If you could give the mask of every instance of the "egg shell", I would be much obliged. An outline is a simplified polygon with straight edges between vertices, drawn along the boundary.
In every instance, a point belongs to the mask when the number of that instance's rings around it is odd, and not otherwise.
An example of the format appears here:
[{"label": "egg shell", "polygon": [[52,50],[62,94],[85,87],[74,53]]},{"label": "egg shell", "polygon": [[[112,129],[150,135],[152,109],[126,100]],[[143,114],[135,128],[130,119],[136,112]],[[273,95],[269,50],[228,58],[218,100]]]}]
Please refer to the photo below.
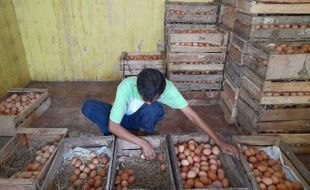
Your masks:
[{"label": "egg shell", "polygon": [[120,184],[121,180],[122,181],[120,176],[116,176],[114,183],[115,184]]},{"label": "egg shell", "polygon": [[129,183],[128,185],[128,181],[123,180],[122,182],[121,180],[121,186],[124,187],[128,187]]},{"label": "egg shell", "polygon": [[79,179],[77,179],[73,184],[74,187],[78,187],[82,185],[83,183],[83,181]]},{"label": "egg shell", "polygon": [[187,189],[191,189],[194,185],[194,180],[192,179],[187,179],[184,185],[184,188]]},{"label": "egg shell", "polygon": [[160,166],[160,170],[163,172],[166,171],[166,165],[165,164],[161,164]]},{"label": "egg shell", "polygon": [[202,148],[201,147],[197,147],[194,151],[194,152],[196,155],[200,155],[202,151]]},{"label": "egg shell", "polygon": [[277,184],[277,186],[276,186],[278,190],[287,190],[287,186],[286,185],[282,183],[283,184]]},{"label": "egg shell", "polygon": [[78,178],[78,176],[74,175],[72,175],[69,180],[70,180],[71,183],[74,183]]},{"label": "egg shell", "polygon": [[90,185],[86,183],[86,184],[83,185],[81,189],[82,190],[89,190],[90,189]]},{"label": "egg shell", "polygon": [[188,156],[186,159],[188,160],[189,164],[190,165],[191,165],[195,162],[194,161],[192,156]]},{"label": "egg shell", "polygon": [[93,178],[97,175],[97,171],[96,170],[92,170],[89,175],[92,179]]},{"label": "egg shell", "polygon": [[210,166],[201,166],[200,170],[203,171],[208,172],[210,168],[208,167]]},{"label": "egg shell", "polygon": [[56,147],[55,145],[51,145],[48,150],[50,152],[48,153],[52,153],[51,154],[55,151]]},{"label": "egg shell", "polygon": [[209,179],[213,180],[211,181],[216,181],[218,178],[214,171],[210,171],[206,174],[208,174]]},{"label": "egg shell", "polygon": [[267,169],[267,167],[263,165],[258,165],[257,168],[260,172],[265,172]]},{"label": "egg shell", "polygon": [[134,173],[133,169],[127,169],[127,173],[130,175],[133,175]]},{"label": "egg shell", "polygon": [[97,157],[97,153],[94,151],[93,150],[90,154],[90,157],[93,158]]},{"label": "egg shell", "polygon": [[84,180],[89,176],[85,173],[81,173],[79,176],[79,178]]},{"label": "egg shell", "polygon": [[263,175],[266,177],[271,177],[272,173],[268,171],[266,171],[266,173],[265,171]]},{"label": "egg shell", "polygon": [[211,180],[206,176],[202,176],[198,179],[205,185],[210,185],[211,184]]},{"label": "egg shell", "polygon": [[215,147],[212,147],[212,153],[216,155],[219,155],[220,151],[218,147],[217,146],[213,146]]},{"label": "egg shell", "polygon": [[39,168],[41,164],[39,163],[34,163],[32,167],[32,171],[37,171]]},{"label": "egg shell", "polygon": [[203,150],[203,154],[208,156],[209,155],[212,153],[211,149],[206,148],[204,149]]},{"label": "egg shell", "polygon": [[212,170],[216,172],[218,168],[217,165],[213,164],[210,165],[210,170]]},{"label": "egg shell", "polygon": [[186,148],[182,145],[179,145],[178,149],[180,153],[183,153],[185,149]]},{"label": "egg shell", "polygon": [[277,176],[273,175],[272,174],[271,179],[273,182],[273,184],[278,184],[279,182],[279,180]]},{"label": "egg shell", "polygon": [[197,188],[201,188],[205,187],[204,184],[197,179],[196,179],[194,183],[194,187]]},{"label": "egg shell", "polygon": [[186,155],[182,153],[181,152],[178,156],[179,160],[182,160],[186,158]]},{"label": "egg shell", "polygon": [[221,182],[225,177],[225,175],[223,173],[219,173],[218,176],[218,178]]},{"label": "egg shell", "polygon": [[181,165],[184,166],[189,166],[190,162],[186,159],[182,159],[184,160],[181,160]]},{"label": "egg shell", "polygon": [[89,174],[91,170],[91,169],[87,167],[86,166],[83,170],[84,173]]},{"label": "egg shell", "polygon": [[32,172],[28,171],[24,171],[26,172],[22,172],[21,175],[23,178],[27,179],[31,177],[32,176]]},{"label": "egg shell", "polygon": [[90,163],[86,166],[92,170],[96,168],[96,165],[92,163]]},{"label": "egg shell", "polygon": [[253,156],[250,156],[249,158],[249,162],[254,163],[258,162],[257,161],[257,158]]},{"label": "egg shell", "polygon": [[189,144],[188,147],[189,150],[194,151],[196,147],[195,146],[194,144]]},{"label": "egg shell", "polygon": [[192,179],[196,177],[197,175],[195,171],[191,170],[189,172],[188,170],[187,177],[187,178]]},{"label": "egg shell", "polygon": [[93,186],[95,182],[95,180],[91,178],[87,180],[87,183],[91,186]]},{"label": "egg shell", "polygon": [[294,189],[298,190],[302,190],[303,189],[303,185],[298,181],[294,180],[296,181],[292,181],[292,185]]},{"label": "egg shell", "polygon": [[100,179],[96,180],[95,179],[94,187],[98,187],[102,186],[102,180]]},{"label": "egg shell", "polygon": [[195,171],[196,175],[197,173],[197,176],[200,170],[198,167],[192,167],[191,170]]},{"label": "egg shell", "polygon": [[75,175],[80,175],[81,171],[79,169],[75,169],[74,172]]},{"label": "egg shell", "polygon": [[263,177],[262,180],[263,183],[267,185],[266,186],[272,185],[273,183],[272,179],[268,177]]},{"label": "egg shell", "polygon": [[92,161],[93,164],[97,165],[99,162],[100,161],[96,158],[93,158]]}]

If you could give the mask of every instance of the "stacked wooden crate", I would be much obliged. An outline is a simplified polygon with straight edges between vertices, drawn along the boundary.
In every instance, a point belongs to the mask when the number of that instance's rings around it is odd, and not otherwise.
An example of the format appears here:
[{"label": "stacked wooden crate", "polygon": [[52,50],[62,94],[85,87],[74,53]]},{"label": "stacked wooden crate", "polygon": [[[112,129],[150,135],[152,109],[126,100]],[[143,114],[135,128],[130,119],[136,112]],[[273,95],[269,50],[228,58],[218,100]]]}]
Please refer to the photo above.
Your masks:
[{"label": "stacked wooden crate", "polygon": [[195,105],[204,105],[217,104],[218,102],[223,76],[223,72],[226,48],[228,41],[228,33],[215,25],[217,19],[218,9],[218,5],[205,3],[192,3],[166,2],[165,29],[165,33],[167,72],[168,77],[183,94],[188,99],[190,104]]},{"label": "stacked wooden crate", "polygon": [[237,1],[235,0],[221,0],[220,2],[219,0],[220,6],[220,12],[218,21],[221,26],[229,30],[233,30],[235,22],[236,16],[236,7]]},{"label": "stacked wooden crate", "polygon": [[162,52],[150,52],[146,53],[136,52],[123,52],[120,59],[120,70],[123,77],[124,78],[131,76],[137,76],[143,69],[148,68],[158,69],[160,71],[164,74],[166,74],[166,65],[164,61],[164,56]]},{"label": "stacked wooden crate", "polygon": [[300,132],[310,132],[310,76],[309,72],[310,68],[310,27],[309,23],[310,17],[310,1],[306,0],[297,1],[293,0],[259,0],[253,1],[239,0],[237,7],[237,17],[233,32],[241,39],[239,45],[232,40],[229,50],[229,55],[239,61],[244,66],[242,69],[242,77],[237,106],[238,113],[237,118],[237,122],[242,130],[253,132],[279,132],[283,133]]}]

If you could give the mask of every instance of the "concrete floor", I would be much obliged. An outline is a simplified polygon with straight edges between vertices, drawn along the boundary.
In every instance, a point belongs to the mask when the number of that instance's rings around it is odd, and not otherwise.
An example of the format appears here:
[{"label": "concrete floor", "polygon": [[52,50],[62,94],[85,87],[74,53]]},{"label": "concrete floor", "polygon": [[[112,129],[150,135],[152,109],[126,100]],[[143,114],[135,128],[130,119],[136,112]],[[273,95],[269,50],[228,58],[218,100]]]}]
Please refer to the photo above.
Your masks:
[{"label": "concrete floor", "polygon": [[[48,88],[50,96],[52,99],[52,105],[35,123],[32,127],[37,128],[68,128],[69,133],[69,137],[94,136],[101,136],[102,134],[98,127],[83,116],[80,110],[84,99],[92,98],[96,98],[106,102],[113,103],[118,82],[33,82],[28,86],[31,88]],[[180,111],[165,107],[164,106],[165,116],[163,121],[158,124],[157,130],[160,134],[177,133],[185,133],[201,131],[201,130],[192,124]],[[223,114],[218,106],[203,106],[199,107],[193,107],[202,118],[220,135],[226,139],[230,139],[231,135],[238,134],[237,127],[227,124],[224,119]],[[310,169],[309,160],[310,156],[300,156],[301,161]],[[4,138],[0,138],[0,149],[10,138],[6,137]]]}]

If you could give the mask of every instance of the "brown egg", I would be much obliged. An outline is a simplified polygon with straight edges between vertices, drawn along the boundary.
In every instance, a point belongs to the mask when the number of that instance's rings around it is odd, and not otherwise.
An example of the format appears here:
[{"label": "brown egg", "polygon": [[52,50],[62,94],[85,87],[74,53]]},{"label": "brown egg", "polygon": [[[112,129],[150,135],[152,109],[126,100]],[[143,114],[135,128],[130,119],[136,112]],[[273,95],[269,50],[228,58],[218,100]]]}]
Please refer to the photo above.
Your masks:
[{"label": "brown egg", "polygon": [[262,180],[262,182],[268,186],[273,184],[273,180],[272,182],[271,178],[267,177],[263,177]]},{"label": "brown egg", "polygon": [[187,179],[184,186],[185,189],[191,189],[194,185],[194,180],[192,179]]},{"label": "brown egg", "polygon": [[74,175],[73,174],[70,178],[70,182],[73,183],[78,179],[78,176]]},{"label": "brown egg", "polygon": [[81,160],[77,160],[75,163],[75,167],[77,168],[81,166],[82,163]]},{"label": "brown egg", "polygon": [[259,176],[256,177],[256,182],[259,183],[262,181],[261,177]]},{"label": "brown egg", "polygon": [[198,179],[205,185],[210,185],[211,184],[211,180],[206,176],[203,176]]},{"label": "brown egg", "polygon": [[257,158],[253,156],[250,156],[249,158],[249,162],[254,163],[258,162],[257,161]]},{"label": "brown egg", "polygon": [[127,181],[129,178],[129,174],[126,172],[121,175],[121,180],[125,181],[123,180]]},{"label": "brown egg", "polygon": [[121,186],[124,187],[128,187],[129,183],[128,185],[128,181],[123,180],[122,182],[121,180]]},{"label": "brown egg", "polygon": [[85,173],[81,173],[79,176],[79,178],[85,180],[87,178],[87,174]]},{"label": "brown egg", "polygon": [[102,186],[102,180],[100,178],[99,180],[95,180],[94,187],[98,187]]},{"label": "brown egg", "polygon": [[87,167],[86,166],[83,170],[84,173],[89,174],[91,170],[91,169]]},{"label": "brown egg", "polygon": [[279,180],[277,176],[273,175],[272,174],[271,178],[273,182],[273,184],[278,184],[279,182]]},{"label": "brown egg", "polygon": [[83,171],[86,166],[84,165],[82,165],[78,168],[82,171]]},{"label": "brown egg", "polygon": [[190,179],[192,179],[196,177],[197,175],[195,171],[191,170],[187,173],[187,178]]},{"label": "brown egg", "polygon": [[267,186],[263,183],[259,183],[259,186],[261,190],[266,190],[267,188]]},{"label": "brown egg", "polygon": [[80,175],[81,171],[79,169],[75,169],[74,172],[75,175]]},{"label": "brown egg", "polygon": [[92,170],[96,168],[96,165],[92,163],[90,163],[86,166]]},{"label": "brown egg", "polygon": [[293,188],[293,184],[289,181],[287,181],[289,180],[285,181],[285,184],[288,190],[291,190]]},{"label": "brown egg", "polygon": [[165,164],[161,164],[160,166],[160,170],[163,172],[166,171],[166,165]]},{"label": "brown egg", "polygon": [[90,173],[90,177],[93,178],[97,175],[97,171],[96,170],[92,170]]},{"label": "brown egg", "polygon": [[225,177],[222,181],[223,187],[226,188],[230,186],[230,183],[228,179],[226,178]]},{"label": "brown egg", "polygon": [[203,183],[197,179],[194,181],[194,187],[197,188],[201,188],[205,187]]},{"label": "brown egg", "polygon": [[96,176],[95,176],[94,180],[96,181],[97,180],[101,180],[102,178],[103,177],[98,175]]},{"label": "brown egg", "polygon": [[267,169],[267,167],[262,165],[258,165],[257,168],[260,172],[265,172]]},{"label": "brown egg", "polygon": [[213,180],[211,181],[216,181],[218,179],[216,174],[212,171],[209,171],[208,174],[209,179]]},{"label": "brown egg", "polygon": [[302,190],[303,189],[303,185],[298,181],[294,180],[296,181],[292,181],[292,185],[294,189],[298,190]]},{"label": "brown egg", "polygon": [[274,185],[269,185],[267,188],[267,190],[277,190],[276,186]]},{"label": "brown egg", "polygon": [[225,177],[223,173],[218,173],[218,178],[221,182]]},{"label": "brown egg", "polygon": [[93,158],[97,157],[97,155],[95,151],[93,151],[90,153],[90,157]]},{"label": "brown egg", "polygon": [[32,171],[37,171],[41,165],[40,163],[34,163],[32,166]]},{"label": "brown egg", "polygon": [[287,190],[287,188],[285,184],[277,184],[277,186],[276,186],[278,190]]},{"label": "brown egg", "polygon": [[120,176],[116,176],[115,179],[114,184],[120,184],[121,180],[121,177]]},{"label": "brown egg", "polygon": [[157,158],[159,161],[163,161],[164,159],[164,158],[163,154],[158,154]]},{"label": "brown egg", "polygon": [[266,171],[266,173],[265,171],[263,175],[266,177],[271,177],[272,173],[268,171]]},{"label": "brown egg", "polygon": [[95,180],[91,178],[87,180],[87,182],[91,187],[94,186]]},{"label": "brown egg", "polygon": [[99,162],[100,161],[96,158],[93,158],[92,161],[93,164],[97,165]]},{"label": "brown egg", "polygon": [[[106,170],[104,168],[100,168],[98,171],[98,174],[103,177],[106,175]],[[124,174],[124,175],[128,175],[128,173],[123,173],[121,176]]]},{"label": "brown egg", "polygon": [[90,189],[90,185],[88,184],[84,184],[81,189],[84,190],[89,190]]},{"label": "brown egg", "polygon": [[208,172],[210,168],[208,167],[210,166],[201,166],[200,170],[203,171]]}]

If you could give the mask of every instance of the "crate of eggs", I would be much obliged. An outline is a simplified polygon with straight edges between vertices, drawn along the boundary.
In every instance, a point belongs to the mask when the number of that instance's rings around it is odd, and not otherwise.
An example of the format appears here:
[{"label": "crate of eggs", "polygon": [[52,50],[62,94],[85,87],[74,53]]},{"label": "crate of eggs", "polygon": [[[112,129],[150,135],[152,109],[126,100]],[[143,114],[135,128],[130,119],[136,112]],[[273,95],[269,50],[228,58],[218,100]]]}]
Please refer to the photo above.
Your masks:
[{"label": "crate of eggs", "polygon": [[176,184],[178,185],[178,189],[212,189],[216,188],[227,189],[246,189],[250,187],[250,185],[245,174],[242,169],[240,163],[230,156],[222,153],[219,148],[209,136],[200,134],[186,134],[182,135],[173,135],[169,136],[170,153],[175,177]]},{"label": "crate of eggs", "polygon": [[108,189],[109,182],[112,164],[112,160],[115,142],[114,137],[97,137],[69,138],[62,141],[56,156],[48,172],[44,182],[41,188],[46,190],[59,189],[77,190],[80,189],[95,189],[97,190]]},{"label": "crate of eggs", "polygon": [[310,15],[257,15],[253,14],[249,15],[238,11],[236,22],[235,21],[234,33],[238,35],[247,40],[256,41],[265,41],[269,39],[274,41],[278,41],[289,40],[289,41],[308,40],[310,39],[310,25],[309,23]]},{"label": "crate of eggs", "polygon": [[147,160],[142,151],[141,147],[135,144],[130,143],[124,140],[118,139],[116,140],[115,149],[114,160],[112,168],[111,183],[109,189],[121,190],[124,189],[159,189],[169,189],[173,190],[176,189],[173,176],[167,143],[166,140],[166,136],[162,135],[158,136],[146,136],[142,138],[151,144],[154,149],[156,155],[154,160]]},{"label": "crate of eggs", "polygon": [[287,144],[280,140],[280,138],[273,136],[234,136],[233,138],[239,146],[241,154],[240,159],[244,169],[247,174],[250,181],[252,185],[252,189],[257,190],[285,190],[289,189],[294,190],[300,190],[309,189],[310,175],[309,171],[306,168],[298,159],[290,149],[289,149]]},{"label": "crate of eggs", "polygon": [[135,76],[139,74],[144,68],[150,68],[157,69],[163,73],[164,75],[166,72],[166,65],[164,61],[164,55],[160,52],[141,53],[137,53],[123,52],[121,57],[120,60],[120,70],[123,76],[124,77],[131,76]]},{"label": "crate of eggs", "polygon": [[14,137],[12,137],[8,143],[0,150],[0,183],[1,189],[39,189],[42,184],[50,165],[51,164],[59,146],[59,142],[65,137],[67,133],[67,129],[55,128],[21,128]]},{"label": "crate of eggs", "polygon": [[284,43],[278,43],[274,44],[268,43],[257,43],[252,44],[247,47],[247,52],[244,59],[246,67],[247,67],[259,77],[264,80],[306,80],[310,78],[310,73],[306,71],[310,70],[310,44],[305,42],[288,42]]},{"label": "crate of eggs", "polygon": [[218,6],[219,5],[207,3],[201,3],[177,2],[167,1],[165,7],[165,23],[182,23],[211,24],[215,24],[217,20]]},{"label": "crate of eggs", "polygon": [[170,52],[202,52],[200,53],[209,52],[209,53],[216,52],[225,52],[228,40],[228,32],[220,28],[212,26],[203,26],[199,27],[193,27],[189,29],[177,28],[172,29],[168,31],[168,48]]},{"label": "crate of eggs", "polygon": [[48,97],[48,89],[39,89],[23,88],[21,89],[12,89],[8,91],[4,96],[0,97],[0,128],[1,136],[12,136],[16,134],[16,129],[19,127],[27,127],[31,125],[43,112],[47,110],[51,103],[51,101]]},{"label": "crate of eggs", "polygon": [[244,12],[250,14],[309,14],[310,10],[310,1],[308,0],[239,0],[236,7],[238,11]]}]

